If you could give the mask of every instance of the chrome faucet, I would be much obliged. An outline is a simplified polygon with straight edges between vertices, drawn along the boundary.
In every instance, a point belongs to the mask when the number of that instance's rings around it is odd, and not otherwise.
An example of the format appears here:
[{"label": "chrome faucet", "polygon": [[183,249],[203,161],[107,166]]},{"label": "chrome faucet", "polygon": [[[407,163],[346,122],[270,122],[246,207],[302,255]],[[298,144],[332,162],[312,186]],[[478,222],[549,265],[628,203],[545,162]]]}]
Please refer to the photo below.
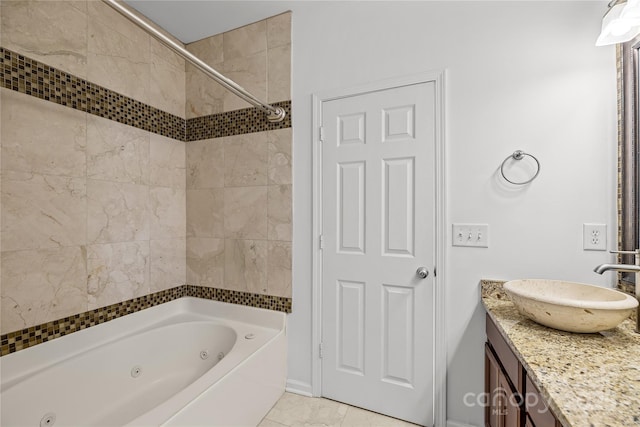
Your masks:
[{"label": "chrome faucet", "polygon": [[[640,303],[640,249],[636,249],[635,251],[610,251],[610,253],[623,254],[633,254],[634,256],[635,265],[627,264],[601,264],[594,269],[595,273],[602,274],[607,271],[612,270],[626,272],[631,272],[635,273],[635,296]],[[636,318],[636,332],[640,334],[640,304],[637,309]]]}]

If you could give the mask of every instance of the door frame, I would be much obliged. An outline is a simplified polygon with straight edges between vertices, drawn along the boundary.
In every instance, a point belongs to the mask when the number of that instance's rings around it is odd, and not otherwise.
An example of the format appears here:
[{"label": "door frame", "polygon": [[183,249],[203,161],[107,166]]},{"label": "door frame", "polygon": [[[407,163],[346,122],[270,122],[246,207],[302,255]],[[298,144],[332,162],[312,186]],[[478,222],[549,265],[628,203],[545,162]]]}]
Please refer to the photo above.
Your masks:
[{"label": "door frame", "polygon": [[343,88],[312,94],[312,221],[312,335],[311,339],[312,363],[311,387],[313,396],[322,396],[322,362],[320,356],[320,345],[322,337],[322,274],[323,259],[320,238],[322,231],[322,146],[320,140],[320,126],[322,122],[322,103],[333,100],[412,85],[431,82],[435,82],[435,248],[434,283],[435,288],[434,315],[434,373],[433,377],[434,399],[434,425],[438,427],[446,427],[446,378],[447,364],[445,310],[446,243],[445,128],[445,70],[435,70],[351,87]]}]

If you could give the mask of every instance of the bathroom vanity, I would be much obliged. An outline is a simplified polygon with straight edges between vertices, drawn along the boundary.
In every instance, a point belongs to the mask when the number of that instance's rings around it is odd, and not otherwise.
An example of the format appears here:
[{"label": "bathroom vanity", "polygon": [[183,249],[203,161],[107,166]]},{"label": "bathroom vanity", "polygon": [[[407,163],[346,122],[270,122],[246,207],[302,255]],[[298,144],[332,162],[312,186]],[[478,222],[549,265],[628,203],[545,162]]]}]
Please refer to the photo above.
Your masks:
[{"label": "bathroom vanity", "polygon": [[580,334],[560,331],[540,325],[520,315],[511,301],[507,298],[502,289],[502,282],[482,281],[482,301],[487,311],[486,322],[487,342],[485,346],[485,427],[571,427],[594,426],[627,427],[640,426],[640,366],[637,358],[640,353],[640,336],[634,332],[635,321],[627,320],[614,329],[600,333]]}]

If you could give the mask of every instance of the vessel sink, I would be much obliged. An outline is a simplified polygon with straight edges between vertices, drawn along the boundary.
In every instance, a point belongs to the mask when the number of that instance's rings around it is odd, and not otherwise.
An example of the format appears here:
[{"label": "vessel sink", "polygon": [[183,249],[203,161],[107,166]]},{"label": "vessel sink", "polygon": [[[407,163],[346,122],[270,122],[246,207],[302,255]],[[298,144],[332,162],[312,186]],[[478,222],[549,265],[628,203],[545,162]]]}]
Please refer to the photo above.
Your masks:
[{"label": "vessel sink", "polygon": [[634,297],[612,289],[588,284],[556,280],[534,279],[508,281],[504,285],[504,289],[521,314],[540,324],[553,328],[565,331],[581,333],[592,333],[614,328],[629,316],[638,305],[638,301]]}]

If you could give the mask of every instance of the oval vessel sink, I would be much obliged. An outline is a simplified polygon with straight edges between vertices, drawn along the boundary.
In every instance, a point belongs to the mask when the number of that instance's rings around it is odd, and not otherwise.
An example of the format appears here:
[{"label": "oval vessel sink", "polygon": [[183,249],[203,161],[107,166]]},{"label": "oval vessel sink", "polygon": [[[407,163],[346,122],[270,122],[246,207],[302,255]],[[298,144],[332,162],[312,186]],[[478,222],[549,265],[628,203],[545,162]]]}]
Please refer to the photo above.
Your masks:
[{"label": "oval vessel sink", "polygon": [[629,316],[639,303],[634,297],[612,289],[580,283],[556,280],[534,279],[508,281],[504,285],[504,289],[521,314],[540,324],[553,328],[565,331],[583,333],[592,333],[614,328]]}]

